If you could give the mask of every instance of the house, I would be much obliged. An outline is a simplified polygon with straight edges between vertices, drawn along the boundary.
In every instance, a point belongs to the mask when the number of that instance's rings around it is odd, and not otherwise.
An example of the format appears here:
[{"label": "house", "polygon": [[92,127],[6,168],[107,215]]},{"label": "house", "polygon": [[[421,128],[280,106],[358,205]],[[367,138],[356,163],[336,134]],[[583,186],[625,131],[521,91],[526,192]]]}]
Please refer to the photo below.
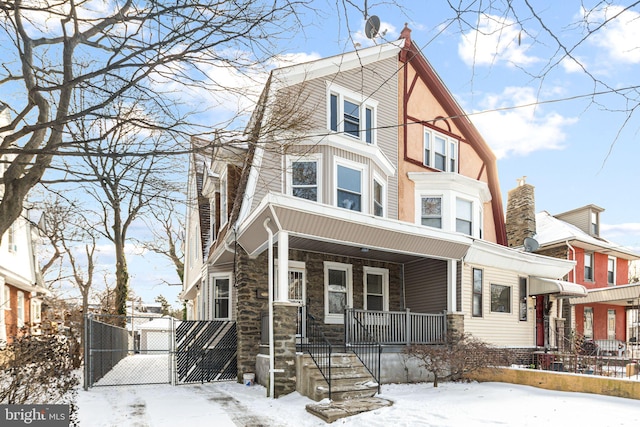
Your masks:
[{"label": "house", "polygon": [[[540,333],[537,337],[537,344],[563,348],[574,335],[597,343],[616,354],[619,346],[628,341],[636,342],[638,322],[634,322],[640,297],[640,284],[629,284],[629,262],[640,259],[640,255],[600,236],[600,222],[604,209],[592,204],[552,216],[547,210],[536,213],[532,186],[522,178],[519,186],[509,192],[509,205],[507,211],[507,234],[511,237],[508,243],[512,246],[522,245],[525,238],[535,238],[535,253],[576,261],[576,265],[567,275],[566,281],[584,286],[587,290],[586,297],[569,299],[565,304],[555,304],[548,308],[556,313],[556,319],[544,320],[552,322],[550,337]],[[537,313],[542,313],[551,301],[541,301],[536,306]],[[617,343],[613,348],[612,341]]]},{"label": "house", "polygon": [[[406,362],[401,350],[408,344],[441,342],[447,330],[470,333],[494,345],[520,349],[524,355],[535,351],[534,292],[558,294],[566,283],[560,281],[576,263],[508,248],[495,157],[413,41],[406,26],[400,40],[319,60],[272,70],[244,136],[237,138],[219,133],[213,141],[193,140],[194,153],[190,161],[185,270],[182,298],[188,302],[188,320],[234,320],[237,324],[237,375],[256,372],[258,381],[271,386],[277,396],[300,388],[301,364],[295,350],[330,341],[332,347],[355,352],[368,345],[382,345],[377,382],[407,381]],[[530,287],[533,277],[545,282],[546,289]],[[585,293],[584,287],[574,286],[572,295]]]},{"label": "house", "polygon": [[[42,287],[34,246],[36,239],[35,228],[29,220],[29,213],[27,209],[23,209],[22,215],[16,220],[2,237],[0,244],[0,344],[2,348],[15,337],[21,334],[40,334],[42,296],[48,294],[47,290]],[[0,127],[9,123],[10,119],[8,108],[0,102]],[[11,154],[0,155],[0,178],[11,163]],[[3,193],[3,187],[0,183],[0,198]]]}]

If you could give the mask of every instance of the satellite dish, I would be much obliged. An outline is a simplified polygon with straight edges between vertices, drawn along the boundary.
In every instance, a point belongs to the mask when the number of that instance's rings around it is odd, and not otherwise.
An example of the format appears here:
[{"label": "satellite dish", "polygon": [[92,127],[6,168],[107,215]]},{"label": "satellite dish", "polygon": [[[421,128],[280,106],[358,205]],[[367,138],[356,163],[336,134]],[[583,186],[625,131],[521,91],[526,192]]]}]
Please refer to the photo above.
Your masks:
[{"label": "satellite dish", "polygon": [[372,39],[377,36],[378,33],[380,28],[380,19],[375,15],[371,15],[367,20],[365,26],[365,33],[367,38]]},{"label": "satellite dish", "polygon": [[539,247],[539,243],[533,238],[528,237],[524,239],[524,243],[523,243],[525,251],[528,252],[532,252],[538,249]]}]

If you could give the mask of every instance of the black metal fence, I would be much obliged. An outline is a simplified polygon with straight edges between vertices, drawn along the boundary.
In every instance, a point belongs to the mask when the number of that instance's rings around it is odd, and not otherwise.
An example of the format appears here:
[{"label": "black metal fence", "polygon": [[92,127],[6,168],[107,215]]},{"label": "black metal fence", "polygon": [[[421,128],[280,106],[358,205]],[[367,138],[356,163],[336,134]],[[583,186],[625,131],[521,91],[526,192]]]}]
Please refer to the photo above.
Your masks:
[{"label": "black metal fence", "polygon": [[175,348],[175,319],[170,317],[150,316],[124,316],[88,314],[85,318],[85,348],[84,387],[123,385],[144,384],[160,384],[171,383],[173,379],[173,352]]}]

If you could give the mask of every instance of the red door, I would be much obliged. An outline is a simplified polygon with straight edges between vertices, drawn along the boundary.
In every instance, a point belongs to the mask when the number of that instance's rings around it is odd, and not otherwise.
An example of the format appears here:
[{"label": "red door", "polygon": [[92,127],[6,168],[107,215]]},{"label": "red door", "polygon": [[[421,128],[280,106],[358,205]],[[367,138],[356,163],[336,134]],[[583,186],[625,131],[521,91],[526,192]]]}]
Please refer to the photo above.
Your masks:
[{"label": "red door", "polygon": [[544,301],[545,299],[543,295],[537,295],[536,298],[536,346],[541,347],[545,346],[544,338],[545,334],[544,327]]}]

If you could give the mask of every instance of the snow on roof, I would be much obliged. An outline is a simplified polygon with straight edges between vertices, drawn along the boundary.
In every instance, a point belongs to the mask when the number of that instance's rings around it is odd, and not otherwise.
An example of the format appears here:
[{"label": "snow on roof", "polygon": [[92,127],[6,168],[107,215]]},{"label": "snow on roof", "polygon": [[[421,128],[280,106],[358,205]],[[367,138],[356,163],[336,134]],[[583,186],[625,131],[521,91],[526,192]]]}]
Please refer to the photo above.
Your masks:
[{"label": "snow on roof", "polygon": [[619,256],[623,256],[628,259],[639,259],[640,255],[627,248],[621,246],[601,237],[595,237],[583,231],[579,228],[569,223],[559,219],[550,214],[546,210],[536,214],[536,229],[537,233],[535,238],[541,246],[550,246],[558,243],[578,241],[591,248],[595,247],[600,249],[604,252],[614,252]]}]

